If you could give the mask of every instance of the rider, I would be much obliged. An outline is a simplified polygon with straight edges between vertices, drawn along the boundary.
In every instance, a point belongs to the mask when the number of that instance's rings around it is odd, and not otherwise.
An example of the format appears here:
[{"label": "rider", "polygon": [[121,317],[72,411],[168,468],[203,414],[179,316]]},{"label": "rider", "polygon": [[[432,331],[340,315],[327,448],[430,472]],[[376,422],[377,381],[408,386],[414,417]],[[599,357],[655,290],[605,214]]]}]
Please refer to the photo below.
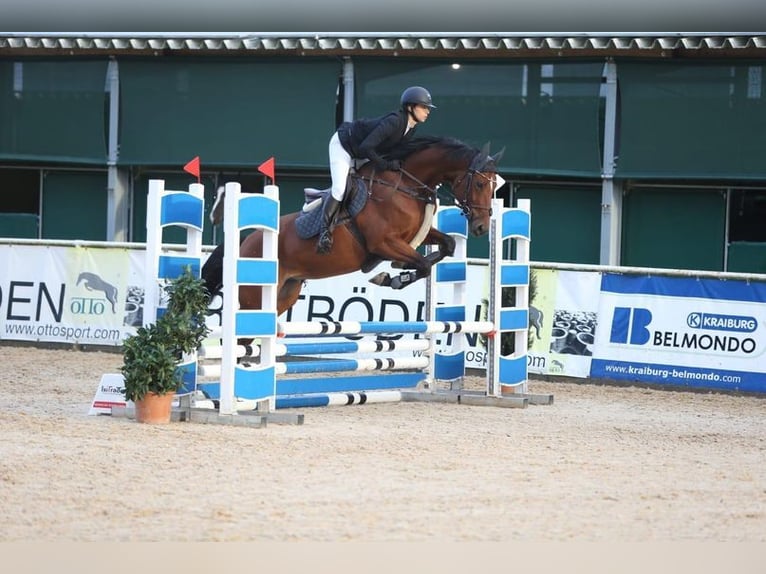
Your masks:
[{"label": "rider", "polygon": [[418,124],[426,121],[434,107],[430,93],[424,87],[412,86],[404,90],[400,98],[400,109],[372,119],[359,119],[355,121],[342,123],[329,141],[329,156],[332,181],[331,193],[325,202],[322,220],[322,228],[317,245],[317,252],[323,254],[331,251],[333,239],[330,227],[345,193],[348,174],[356,158],[370,160],[378,171],[395,171],[401,169],[401,162],[397,160],[387,160],[382,156],[388,153],[395,147],[411,138]]}]

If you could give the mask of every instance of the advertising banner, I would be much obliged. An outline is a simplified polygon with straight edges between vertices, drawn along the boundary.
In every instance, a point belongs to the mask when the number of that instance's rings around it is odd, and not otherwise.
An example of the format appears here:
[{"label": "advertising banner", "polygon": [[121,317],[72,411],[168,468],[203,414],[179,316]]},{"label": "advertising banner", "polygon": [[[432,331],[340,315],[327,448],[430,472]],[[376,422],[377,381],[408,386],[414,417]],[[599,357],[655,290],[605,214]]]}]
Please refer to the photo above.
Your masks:
[{"label": "advertising banner", "polygon": [[747,391],[766,391],[766,284],[741,281],[678,277],[632,276],[609,273],[603,275],[599,305],[599,315],[602,319],[597,327],[594,354],[591,365],[591,377],[649,382],[694,387],[717,388]]},{"label": "advertising banner", "polygon": [[[533,374],[586,377],[727,390],[766,392],[766,282],[708,278],[531,268],[528,370]],[[143,322],[145,253],[142,249],[119,247],[0,244],[0,340],[117,346]],[[306,282],[296,306],[279,318],[283,321],[423,321],[425,317],[425,280],[399,290],[374,286],[368,279],[380,271],[400,272],[383,263],[370,274],[357,273]],[[489,273],[487,265],[479,263],[467,265],[466,320],[486,321]],[[466,334],[462,344],[468,368],[486,369],[486,341],[479,334]],[[436,335],[436,347],[449,353],[462,335]],[[366,336],[383,340],[413,339],[423,335],[394,333]],[[444,291],[438,291],[437,301],[450,299]],[[214,315],[209,322],[213,326],[220,325],[220,318]],[[210,307],[220,310],[221,300],[217,297]],[[355,341],[362,337],[351,335],[342,338]],[[317,342],[319,338],[304,337],[305,342]]]},{"label": "advertising banner", "polygon": [[143,251],[132,253],[129,249],[84,247],[13,245],[0,248],[0,267],[3,271],[0,281],[0,339],[47,342],[107,345],[120,345],[122,341],[140,322],[143,286]]},{"label": "advertising banner", "polygon": [[600,277],[596,273],[551,269],[533,269],[530,281],[530,321],[528,369],[530,373],[579,377],[584,378],[590,375],[590,366],[598,314],[598,301],[600,286]]}]

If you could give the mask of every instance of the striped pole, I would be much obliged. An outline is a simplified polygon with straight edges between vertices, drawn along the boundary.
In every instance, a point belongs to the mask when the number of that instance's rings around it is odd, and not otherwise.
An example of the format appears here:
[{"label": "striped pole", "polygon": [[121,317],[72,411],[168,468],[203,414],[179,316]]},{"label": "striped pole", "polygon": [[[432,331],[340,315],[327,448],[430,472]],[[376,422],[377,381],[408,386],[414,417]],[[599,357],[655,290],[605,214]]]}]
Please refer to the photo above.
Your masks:
[{"label": "striped pole", "polygon": [[[391,340],[359,341],[333,341],[317,343],[277,343],[275,347],[276,356],[354,353],[370,353],[400,351],[418,351],[427,352],[430,347],[429,341],[421,339],[396,341]],[[206,359],[220,359],[223,353],[220,344],[202,346],[198,351],[198,357]],[[236,358],[257,358],[260,354],[260,347],[256,345],[236,345]]]},{"label": "striped pole", "polygon": [[354,392],[338,393],[289,395],[277,397],[276,402],[277,408],[291,408],[358,405],[401,401],[402,395],[401,391],[391,390],[378,391]]},{"label": "striped pole", "polygon": [[[274,367],[274,373],[278,375],[334,372],[385,371],[419,369],[427,367],[429,363],[428,357],[390,357],[386,358],[356,359],[332,359],[317,361],[278,362]],[[221,364],[205,364],[198,367],[199,376],[210,377],[222,377],[223,370]],[[237,368],[241,371],[261,371],[257,365],[239,364]]]},{"label": "striped pole", "polygon": [[319,321],[315,322],[278,322],[278,337],[290,335],[294,336],[365,334],[400,333],[404,334],[415,333],[431,334],[440,333],[490,333],[494,328],[493,323],[488,321],[436,321],[414,322],[376,322],[338,321],[334,322]]}]

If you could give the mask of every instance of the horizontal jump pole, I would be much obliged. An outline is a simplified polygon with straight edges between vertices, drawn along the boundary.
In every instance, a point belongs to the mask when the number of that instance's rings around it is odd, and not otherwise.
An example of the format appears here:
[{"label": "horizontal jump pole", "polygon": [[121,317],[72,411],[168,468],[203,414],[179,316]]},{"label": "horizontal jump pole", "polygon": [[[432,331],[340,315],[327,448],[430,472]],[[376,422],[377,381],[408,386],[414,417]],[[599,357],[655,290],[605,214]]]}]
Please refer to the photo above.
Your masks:
[{"label": "horizontal jump pole", "polygon": [[428,365],[430,360],[426,357],[414,357],[410,358],[385,358],[363,359],[347,359],[277,363],[275,368],[276,374],[295,374],[306,373],[362,371],[382,371],[416,369],[425,369]]},{"label": "horizontal jump pole", "polygon": [[309,343],[293,343],[277,344],[277,353],[278,357],[280,347],[284,347],[287,355],[323,354],[356,353],[368,353],[402,351],[427,351],[430,347],[430,341],[423,339],[416,340],[388,341],[348,341]]},{"label": "horizontal jump pole", "polygon": [[[414,389],[428,377],[423,371],[413,372],[396,371],[383,373],[343,375],[322,376],[295,378],[281,378],[276,380],[276,399],[301,395],[359,392],[367,393],[388,390]],[[213,400],[220,398],[220,383],[216,381],[198,383],[199,387]]]},{"label": "horizontal jump pole", "polygon": [[276,401],[276,409],[289,408],[318,407],[327,406],[344,406],[380,403],[400,402],[402,399],[402,395],[401,391],[384,390],[386,391],[352,392],[344,393],[312,394],[289,396],[277,396]]},{"label": "horizontal jump pole", "polygon": [[487,321],[463,321],[459,322],[445,321],[407,322],[383,322],[375,321],[367,322],[345,321],[337,321],[333,322],[295,322],[277,323],[277,336],[282,337],[290,335],[298,336],[349,334],[408,333],[425,333],[429,334],[444,333],[482,333],[489,334],[494,331],[494,323]]},{"label": "horizontal jump pole", "polygon": [[[430,341],[423,339],[415,340],[391,341],[347,341],[308,343],[294,343],[276,344],[275,349],[276,356],[324,354],[359,353],[369,353],[399,351],[428,351],[430,347]],[[203,359],[220,359],[222,355],[222,346],[218,345],[202,346],[198,352],[198,356]],[[236,353],[237,358],[246,357],[258,357],[260,353],[260,347],[256,345],[237,346]]]},{"label": "horizontal jump pole", "polygon": [[[219,344],[204,345],[197,350],[197,355],[199,359],[210,360],[221,359],[223,355],[223,347]],[[250,358],[256,358],[260,356],[260,345],[237,345],[235,348],[236,357],[241,358],[245,357]]]},{"label": "horizontal jump pole", "polygon": [[[428,357],[398,357],[396,358],[343,359],[330,359],[315,361],[280,362],[275,365],[275,374],[295,374],[360,371],[386,371],[416,369],[425,369],[429,363]],[[220,362],[211,364],[198,364],[197,372],[200,377],[220,377],[222,369]],[[252,369],[256,370],[260,367],[256,365],[250,366],[240,365],[236,367],[245,370]]]}]

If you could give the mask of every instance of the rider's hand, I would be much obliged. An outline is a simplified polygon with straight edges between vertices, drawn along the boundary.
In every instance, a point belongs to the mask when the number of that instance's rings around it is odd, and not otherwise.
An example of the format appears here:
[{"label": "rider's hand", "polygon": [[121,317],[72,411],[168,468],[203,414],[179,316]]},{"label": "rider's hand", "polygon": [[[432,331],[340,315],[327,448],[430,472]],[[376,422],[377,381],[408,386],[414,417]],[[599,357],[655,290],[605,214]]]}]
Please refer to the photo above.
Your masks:
[{"label": "rider's hand", "polygon": [[389,171],[397,171],[401,169],[402,168],[402,164],[400,160],[396,159],[394,160],[387,161],[386,168]]}]

